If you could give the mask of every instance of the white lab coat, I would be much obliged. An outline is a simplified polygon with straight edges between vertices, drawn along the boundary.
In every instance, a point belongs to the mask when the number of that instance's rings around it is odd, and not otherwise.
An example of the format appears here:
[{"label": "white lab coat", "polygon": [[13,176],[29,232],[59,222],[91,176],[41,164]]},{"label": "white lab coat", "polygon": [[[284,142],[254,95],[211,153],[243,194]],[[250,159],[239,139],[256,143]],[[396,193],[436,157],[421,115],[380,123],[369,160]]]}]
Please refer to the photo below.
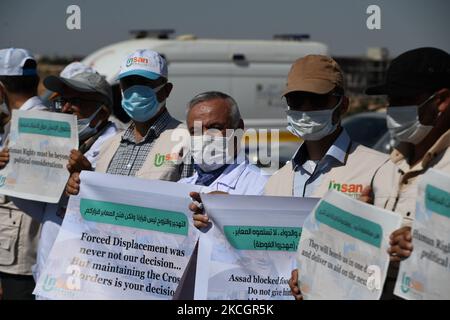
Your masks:
[{"label": "white lab coat", "polygon": [[[249,163],[247,159],[241,163],[229,165],[221,175],[209,186],[203,186],[200,192],[205,193],[216,191],[226,192],[230,194],[245,195],[259,195],[263,194],[264,188],[267,181],[270,176],[255,165]],[[198,178],[198,174],[194,173],[191,177],[180,179],[178,183],[195,184]]]}]

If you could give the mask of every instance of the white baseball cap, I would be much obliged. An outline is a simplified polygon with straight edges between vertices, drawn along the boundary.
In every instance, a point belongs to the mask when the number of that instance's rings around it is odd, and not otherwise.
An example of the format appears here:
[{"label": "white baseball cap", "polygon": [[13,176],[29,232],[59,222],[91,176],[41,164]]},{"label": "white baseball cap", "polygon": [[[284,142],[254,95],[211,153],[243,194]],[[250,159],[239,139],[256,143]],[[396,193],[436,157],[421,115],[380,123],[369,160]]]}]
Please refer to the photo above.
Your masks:
[{"label": "white baseball cap", "polygon": [[148,79],[155,80],[161,77],[168,78],[167,62],[160,54],[154,51],[146,49],[140,49],[127,56],[123,63],[122,63],[118,77],[120,79],[127,76],[136,75],[148,78]]},{"label": "white baseball cap", "polygon": [[97,72],[94,69],[80,62],[76,61],[69,64],[61,71],[60,76],[61,77],[67,78],[69,79],[81,73],[88,72],[93,73]]},{"label": "white baseball cap", "polygon": [[18,76],[35,75],[37,74],[36,67],[32,68],[28,68],[24,69],[25,61],[30,60],[36,62],[35,58],[32,55],[28,50],[19,48],[9,48],[5,49],[0,49],[0,76]]}]

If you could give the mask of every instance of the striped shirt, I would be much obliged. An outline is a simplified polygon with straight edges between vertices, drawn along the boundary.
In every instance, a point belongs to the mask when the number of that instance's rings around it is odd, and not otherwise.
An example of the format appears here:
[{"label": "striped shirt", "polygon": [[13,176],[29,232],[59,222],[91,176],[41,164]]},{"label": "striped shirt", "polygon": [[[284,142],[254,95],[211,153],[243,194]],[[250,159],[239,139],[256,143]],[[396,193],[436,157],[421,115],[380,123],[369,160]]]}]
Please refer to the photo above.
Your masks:
[{"label": "striped shirt", "polygon": [[[107,173],[118,175],[135,176],[137,172],[141,169],[149,154],[153,146],[155,141],[165,129],[172,119],[169,113],[166,111],[161,114],[151,126],[144,137],[140,142],[136,142],[134,132],[135,125],[133,121],[123,135],[120,144],[107,169]],[[188,177],[193,174],[193,167],[192,163],[183,163],[180,166],[180,172],[181,178]]]}]

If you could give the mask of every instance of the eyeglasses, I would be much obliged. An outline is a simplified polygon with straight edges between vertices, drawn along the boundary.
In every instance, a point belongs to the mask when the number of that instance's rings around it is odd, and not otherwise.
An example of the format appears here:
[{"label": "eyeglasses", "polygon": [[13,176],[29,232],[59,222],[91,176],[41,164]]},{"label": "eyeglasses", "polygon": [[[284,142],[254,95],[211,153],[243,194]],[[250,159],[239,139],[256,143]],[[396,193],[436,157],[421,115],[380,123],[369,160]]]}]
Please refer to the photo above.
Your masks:
[{"label": "eyeglasses", "polygon": [[339,93],[332,93],[327,95],[309,94],[294,95],[290,97],[285,99],[285,102],[288,110],[300,110],[304,108],[304,106],[317,107],[323,107],[329,105],[329,96],[337,97],[339,100],[337,104],[342,100],[343,95]]},{"label": "eyeglasses", "polygon": [[83,103],[89,102],[88,103],[94,102],[98,104],[101,104],[102,102],[95,100],[91,99],[77,98],[72,98],[58,97],[53,101],[54,105],[54,109],[57,111],[61,111],[64,105],[68,103],[72,106],[76,106],[79,107],[83,105]]}]

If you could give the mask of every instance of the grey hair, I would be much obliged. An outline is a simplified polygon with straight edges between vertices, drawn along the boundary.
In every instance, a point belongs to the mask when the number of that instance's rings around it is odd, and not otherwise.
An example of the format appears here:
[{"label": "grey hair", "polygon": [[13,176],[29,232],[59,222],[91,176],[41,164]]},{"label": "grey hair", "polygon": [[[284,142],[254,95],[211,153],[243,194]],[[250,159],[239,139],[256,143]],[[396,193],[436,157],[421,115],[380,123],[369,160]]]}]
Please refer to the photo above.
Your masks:
[{"label": "grey hair", "polygon": [[230,96],[224,93],[217,91],[207,91],[209,92],[204,92],[197,95],[193,98],[190,101],[187,105],[186,116],[192,108],[192,107],[202,102],[208,101],[216,99],[221,99],[225,100],[229,103],[230,107],[230,119],[232,124],[234,128],[237,128],[241,119],[242,119],[240,113],[238,106],[235,100]]}]

